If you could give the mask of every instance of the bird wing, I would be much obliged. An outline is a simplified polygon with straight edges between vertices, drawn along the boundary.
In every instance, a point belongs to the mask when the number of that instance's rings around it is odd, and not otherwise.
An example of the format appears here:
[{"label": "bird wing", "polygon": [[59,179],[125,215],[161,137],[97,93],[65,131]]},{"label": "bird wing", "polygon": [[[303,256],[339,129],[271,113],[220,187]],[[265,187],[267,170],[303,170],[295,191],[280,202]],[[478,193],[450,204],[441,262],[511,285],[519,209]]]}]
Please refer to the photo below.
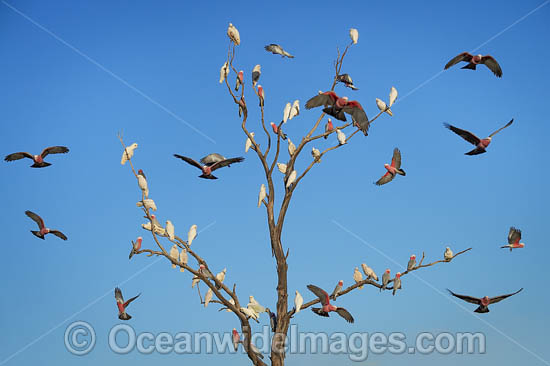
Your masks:
[{"label": "bird wing", "polygon": [[69,149],[67,147],[63,146],[51,146],[53,147],[48,147],[43,150],[41,154],[41,157],[44,158],[49,154],[55,154],[64,153],[68,153],[69,151]]},{"label": "bird wing", "polygon": [[115,290],[115,298],[117,302],[117,303],[122,304],[124,303],[124,301],[122,293],[120,289],[121,288],[116,287]]},{"label": "bird wing", "polygon": [[15,152],[17,153],[13,153],[6,156],[4,160],[10,162],[8,161],[13,161],[25,158],[34,159],[33,155],[27,152]]},{"label": "bird wing", "polygon": [[513,244],[518,243],[521,238],[521,230],[514,228],[516,227],[511,227],[509,233],[508,238],[508,242],[509,244]]},{"label": "bird wing", "polygon": [[493,297],[489,299],[489,303],[492,304],[497,303],[503,300],[520,292],[524,289],[522,288],[519,289],[519,290],[513,293],[502,295],[495,297]]},{"label": "bird wing", "polygon": [[457,294],[448,289],[447,289],[451,295],[452,295],[464,301],[475,304],[481,304],[481,299],[465,295],[463,295]]},{"label": "bird wing", "polygon": [[211,153],[213,154],[209,154],[201,159],[200,162],[201,163],[205,165],[211,165],[219,161],[221,161],[225,159],[225,157],[220,154],[216,153]]},{"label": "bird wing", "polygon": [[124,303],[124,304],[125,309],[129,304],[139,297],[142,294],[140,294],[136,295],[137,296],[131,298]]},{"label": "bird wing", "polygon": [[28,210],[24,212],[27,216],[37,223],[40,229],[44,228],[44,222],[42,218],[38,215],[31,211]]},{"label": "bird wing", "polygon": [[282,53],[282,49],[279,45],[275,44],[270,44],[264,47],[266,51],[271,52],[274,54],[280,54]]},{"label": "bird wing", "polygon": [[511,120],[504,126],[495,131],[488,136],[491,137],[492,137],[502,130],[508,127],[513,123],[514,119]]},{"label": "bird wing", "polygon": [[451,59],[445,66],[444,68],[445,70],[451,67],[460,62],[465,61],[470,62],[473,56],[469,53],[468,52],[464,52],[460,54]]},{"label": "bird wing", "polygon": [[496,59],[489,55],[488,55],[481,57],[481,63],[485,64],[497,77],[502,77],[502,70]]},{"label": "bird wing", "polygon": [[191,165],[197,167],[197,168],[202,170],[202,166],[199,163],[192,159],[188,157],[183,156],[178,154],[174,154],[175,157],[181,159]]},{"label": "bird wing", "polygon": [[351,101],[347,103],[347,104],[342,110],[346,113],[352,116],[353,119],[357,124],[362,125],[365,123],[368,123],[368,118],[366,114],[366,113],[358,101]]},{"label": "bird wing", "polygon": [[329,92],[322,93],[315,96],[308,100],[305,105],[306,109],[310,109],[321,106],[333,105],[338,99],[338,98],[337,94],[331,91],[327,91]]},{"label": "bird wing", "polygon": [[477,136],[470,132],[469,131],[458,128],[444,122],[444,126],[456,134],[460,136],[465,140],[469,142],[474,145],[478,145],[480,141],[480,140]]},{"label": "bird wing", "polygon": [[399,149],[398,148],[394,148],[393,155],[392,159],[391,166],[395,167],[396,169],[400,169],[401,165],[401,154]]},{"label": "bird wing", "polygon": [[67,238],[61,231],[55,230],[50,230],[50,233],[64,240],[67,240]]},{"label": "bird wing", "polygon": [[386,184],[387,183],[388,183],[394,179],[394,175],[393,175],[388,172],[387,172],[376,182],[374,183],[379,186]]},{"label": "bird wing", "polygon": [[320,300],[322,305],[324,306],[328,304],[329,302],[329,296],[327,292],[320,288],[314,285],[309,284],[311,285],[307,285],[307,288],[317,296]]},{"label": "bird wing", "polygon": [[215,163],[211,166],[211,171],[214,171],[218,169],[229,165],[234,163],[238,163],[243,161],[245,160],[244,157],[235,157],[237,158],[232,158],[223,160]]},{"label": "bird wing", "polygon": [[355,322],[353,317],[346,309],[339,307],[336,310],[337,313],[348,322],[351,323]]}]

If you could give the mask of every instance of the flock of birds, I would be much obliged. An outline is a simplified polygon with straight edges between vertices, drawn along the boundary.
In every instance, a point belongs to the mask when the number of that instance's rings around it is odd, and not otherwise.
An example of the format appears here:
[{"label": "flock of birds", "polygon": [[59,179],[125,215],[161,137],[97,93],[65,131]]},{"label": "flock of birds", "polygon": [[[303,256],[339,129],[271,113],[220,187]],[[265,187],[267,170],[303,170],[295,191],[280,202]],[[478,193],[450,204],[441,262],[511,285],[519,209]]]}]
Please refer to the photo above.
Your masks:
[{"label": "flock of birds", "polygon": [[[339,121],[347,122],[346,115],[350,116],[354,125],[367,136],[370,123],[365,111],[359,102],[338,96],[333,90],[320,92],[305,103],[306,110],[323,106],[323,112]],[[245,161],[243,157],[226,158],[217,152],[204,157],[198,162],[192,158],[177,154],[173,156],[202,171],[199,178],[208,179],[219,179],[212,173],[221,168]],[[328,317],[330,312],[335,312],[348,322],[354,323],[353,317],[346,309],[332,305],[329,300],[336,300],[344,287],[341,279],[330,296],[325,290],[311,284],[306,287],[320,300],[322,307],[313,307],[312,311],[319,316]],[[461,62],[467,62],[463,69],[476,70],[476,66],[481,64],[487,66],[498,78],[502,77],[502,68],[492,56],[472,55],[464,51],[449,61],[443,69],[447,69]],[[482,139],[470,132],[448,124],[444,126],[476,147],[465,155],[477,155],[485,153],[494,135],[513,124],[513,118],[504,126]],[[27,158],[33,161],[32,168],[44,168],[52,165],[44,160],[48,155],[69,153],[69,149],[64,146],[46,147],[39,155],[33,155],[27,152],[18,152],[7,155],[4,160],[9,162]],[[283,114],[283,119],[279,125],[271,123],[272,131],[288,142],[288,151],[291,157],[297,148],[282,130],[282,125],[300,113],[299,100],[286,104]],[[457,294],[449,290],[450,294],[464,301],[478,305],[474,312],[483,313],[489,312],[488,306],[519,293],[521,289],[516,292],[500,296],[479,298]],[[384,164],[386,172],[375,184],[380,186],[391,182],[396,175],[406,176],[405,171],[401,167],[401,151],[396,147],[390,164]],[[275,332],[277,316],[250,296],[248,306],[240,309],[246,316],[258,321],[260,313],[269,313],[272,328]],[[38,214],[28,210],[24,213],[38,225],[39,231],[31,230],[32,234],[44,241],[47,234],[52,234],[64,240],[68,239],[61,231],[48,228]],[[147,182],[144,172],[140,169],[137,174],[138,184],[145,198],[136,204],[156,212],[156,205],[149,195]],[[142,225],[145,230],[153,230],[158,234],[174,239],[174,226],[168,219],[164,228],[157,220],[155,215],[151,215],[152,221]],[[140,294],[125,301],[121,291],[117,286],[115,293],[119,319],[126,321],[132,318],[125,310]],[[382,277],[380,291],[386,290],[389,283],[393,281],[393,296],[401,287],[401,275],[399,271],[392,280],[390,269],[386,269]],[[521,230],[511,226],[508,236],[508,244],[501,247],[511,250],[525,247],[521,242]],[[346,144],[346,137],[341,128],[334,126],[332,119],[328,118],[323,136],[326,140],[330,134],[336,133],[339,145]],[[252,72],[252,83],[260,100],[260,106],[264,105],[265,93],[262,86],[258,84],[261,73],[261,65],[256,65]],[[381,113],[393,114],[390,108],[397,98],[397,90],[392,86],[388,104],[377,98],[376,103]],[[287,172],[287,164],[277,163],[278,168],[285,176],[285,185],[288,189],[296,181],[297,171]],[[295,58],[278,44],[270,44],[264,47],[266,51],[289,58]],[[336,75],[336,81],[353,90],[358,90],[349,74]],[[187,263],[187,253],[173,245],[169,256],[183,263]],[[122,165],[131,159],[138,144],[134,143],[124,149],[121,160]],[[240,45],[240,36],[238,30],[230,23],[227,32],[230,39],[235,45]],[[367,279],[378,281],[378,277],[372,269],[363,262],[361,266]],[[296,290],[294,302],[294,314],[299,312],[304,301],[300,293]],[[132,246],[129,258],[140,251],[143,238],[139,236]],[[188,233],[189,246],[197,235],[197,225],[192,225]],[[226,79],[229,72],[229,66],[226,62],[220,71],[220,83]],[[244,74],[242,70],[236,75],[236,92],[244,82]],[[416,256],[412,254],[407,265],[407,272],[417,267]],[[261,184],[258,204],[259,208],[266,197],[265,185]],[[233,342],[236,350],[239,343],[247,346],[241,341],[237,331],[233,328]],[[363,276],[357,266],[354,271],[353,278],[356,283],[363,281]],[[357,29],[350,29],[350,35],[353,45],[357,43],[359,35]],[[444,261],[452,261],[453,253],[448,246],[444,253]],[[312,155],[316,163],[320,162],[321,152],[313,147]],[[209,288],[204,300],[205,308],[212,298],[212,292]],[[255,147],[249,137],[245,144],[245,152]],[[222,283],[226,273],[226,269],[214,276]],[[192,282],[192,288],[200,281],[196,276]],[[199,271],[204,274],[206,269],[201,265]],[[207,277],[213,278],[212,273],[206,273]],[[243,113],[239,104],[239,116]],[[262,357],[258,350],[254,351]]]}]

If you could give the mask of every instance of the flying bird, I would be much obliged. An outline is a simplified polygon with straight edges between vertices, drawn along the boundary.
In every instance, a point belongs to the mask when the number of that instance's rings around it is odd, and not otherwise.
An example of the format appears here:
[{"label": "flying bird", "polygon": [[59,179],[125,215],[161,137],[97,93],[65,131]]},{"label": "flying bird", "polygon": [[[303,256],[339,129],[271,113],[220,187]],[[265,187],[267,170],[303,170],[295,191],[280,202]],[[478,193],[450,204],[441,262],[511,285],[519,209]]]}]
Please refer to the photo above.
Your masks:
[{"label": "flying bird", "polygon": [[346,121],[345,113],[352,116],[353,123],[357,126],[367,135],[369,124],[368,118],[363,108],[359,102],[355,101],[349,101],[347,97],[339,97],[334,91],[326,91],[328,92],[323,92],[313,97],[306,102],[306,109],[310,109],[321,106],[326,106],[322,111],[342,121]]},{"label": "flying bird", "polygon": [[219,161],[211,165],[202,165],[194,160],[188,157],[183,156],[178,154],[174,154],[175,157],[181,159],[191,165],[194,166],[202,171],[202,174],[198,177],[205,179],[219,179],[213,175],[212,176],[212,172],[220,168],[222,168],[234,163],[238,163],[244,161],[244,158],[242,157],[231,158]]},{"label": "flying bird", "polygon": [[253,87],[255,87],[258,82],[261,75],[261,65],[257,64],[259,65],[255,65],[252,72],[252,77]]},{"label": "flying bird", "polygon": [[261,205],[261,204],[266,197],[266,189],[265,184],[262,184],[260,188],[260,190],[258,200],[258,209]]},{"label": "flying bird", "polygon": [[460,62],[468,62],[468,64],[461,69],[467,69],[476,70],[476,66],[479,64],[483,64],[489,68],[498,78],[502,77],[502,70],[500,66],[496,60],[492,56],[488,55],[483,56],[479,54],[474,56],[467,52],[464,52],[452,58],[444,67],[445,70],[451,67]]},{"label": "flying bird", "polygon": [[148,189],[148,185],[145,174],[144,174],[143,170],[139,169],[138,172],[137,177],[138,181],[138,185],[142,192],[145,198],[146,197],[147,199],[149,191]]},{"label": "flying bird", "polygon": [[339,295],[343,288],[343,280],[340,280],[336,286],[334,290],[330,296],[330,297],[332,300],[336,300],[336,297]]},{"label": "flying bird", "polygon": [[204,165],[211,166],[216,163],[227,159],[223,155],[216,153],[212,153],[210,154],[209,154],[200,159],[200,163],[202,163]]},{"label": "flying bird", "polygon": [[188,239],[187,244],[190,246],[195,238],[197,237],[197,224],[196,226],[195,224],[191,226],[188,232]]},{"label": "flying bird", "polygon": [[385,290],[388,283],[389,283],[390,279],[390,269],[386,269],[382,277],[382,286],[380,289],[380,291]]},{"label": "flying bird", "polygon": [[409,271],[413,269],[416,265],[416,256],[414,253],[410,258],[407,265],[407,271]]},{"label": "flying bird", "polygon": [[44,161],[44,159],[47,155],[52,154],[68,153],[69,149],[64,146],[51,146],[53,147],[48,147],[43,150],[40,155],[33,155],[27,152],[18,152],[7,155],[4,160],[7,162],[18,160],[25,158],[30,158],[34,163],[30,166],[33,168],[43,168],[52,165],[52,164]]},{"label": "flying bird", "polygon": [[352,28],[349,30],[349,34],[353,44],[357,44],[359,35],[358,30],[354,28]]},{"label": "flying bird", "polygon": [[133,144],[125,148],[122,155],[121,160],[121,165],[125,165],[126,162],[133,157],[134,151],[138,146],[138,144],[137,143],[133,143]]},{"label": "flying bird", "polygon": [[295,314],[297,314],[301,309],[301,307],[304,301],[303,298],[300,293],[296,290],[295,293],[295,297],[294,301],[295,307]]},{"label": "flying bird", "polygon": [[312,308],[313,312],[320,316],[329,317],[329,312],[334,311],[348,322],[353,324],[354,320],[351,314],[345,309],[341,307],[337,307],[330,304],[330,301],[328,293],[322,289],[314,285],[311,284],[306,287],[312,292],[319,298],[321,302],[322,308]]},{"label": "flying bird", "polygon": [[228,75],[230,70],[229,67],[227,60],[222,66],[220,69],[220,76],[219,83],[221,84],[226,79]]},{"label": "flying bird", "polygon": [[456,134],[462,137],[462,138],[476,147],[472,150],[464,154],[467,155],[476,155],[480,154],[485,153],[487,148],[492,141],[492,137],[504,129],[508,127],[513,123],[514,119],[512,119],[504,126],[495,131],[486,138],[481,139],[469,131],[458,128],[444,122],[444,126]]},{"label": "flying bird", "polygon": [[329,117],[327,123],[325,126],[325,134],[324,139],[327,139],[328,137],[328,133],[334,130],[333,124],[332,121]]},{"label": "flying bird", "polygon": [[278,54],[282,56],[283,58],[285,57],[290,58],[294,58],[294,56],[285,51],[280,45],[276,44],[269,44],[264,47],[266,51],[270,52],[274,54]]},{"label": "flying bird", "polygon": [[237,75],[236,80],[235,92],[236,91],[238,91],[240,87],[240,86],[244,84],[244,74],[243,70],[240,70]]},{"label": "flying bird", "polygon": [[136,204],[137,207],[143,207],[145,203],[145,209],[149,210],[150,209],[154,211],[157,211],[157,207],[155,203],[152,199],[148,199],[148,198],[142,201],[138,201]]},{"label": "flying bird", "polygon": [[521,230],[518,229],[514,227],[510,227],[509,233],[508,236],[508,244],[500,247],[503,248],[509,248],[511,253],[512,249],[520,248],[524,248],[525,244],[524,243],[520,243],[521,237]]},{"label": "flying bird", "polygon": [[406,175],[405,171],[401,167],[401,154],[399,148],[394,148],[393,155],[392,159],[391,164],[383,164],[387,171],[375,184],[379,186],[386,184],[393,180],[397,174],[404,176]]},{"label": "flying bird", "polygon": [[115,290],[115,298],[116,300],[119,313],[118,314],[118,318],[121,320],[128,320],[132,318],[129,314],[126,313],[126,309],[129,305],[132,302],[140,296],[142,294],[138,294],[137,296],[131,298],[127,301],[125,302],[121,291],[120,288],[116,287]]},{"label": "flying bird", "polygon": [[337,76],[336,79],[338,82],[342,83],[347,87],[353,90],[358,90],[358,88],[354,86],[353,80],[352,79],[350,75],[346,73],[347,74],[342,74]]},{"label": "flying bird", "polygon": [[[252,141],[250,138],[247,138],[245,145],[245,152],[246,154],[251,147],[254,149]],[[254,132],[250,132],[250,136],[251,136],[253,140],[254,137]]]},{"label": "flying bird", "polygon": [[274,122],[271,122],[270,124],[274,133],[277,135],[279,135],[279,131],[282,139],[285,140],[287,139],[287,135],[280,129],[279,128]]},{"label": "flying bird", "polygon": [[239,32],[235,26],[231,23],[229,23],[227,31],[227,34],[230,40],[236,45],[240,45],[240,36]]},{"label": "flying bird", "polygon": [[134,254],[138,254],[137,253],[141,248],[142,242],[142,238],[141,236],[137,238],[135,242],[133,240],[132,243],[132,249],[129,255],[129,259],[131,259]]},{"label": "flying bird", "polygon": [[397,290],[402,288],[401,283],[401,274],[399,271],[397,274],[396,272],[396,276],[394,279],[393,286],[393,290],[392,294],[393,296],[395,295]]},{"label": "flying bird", "polygon": [[67,238],[61,231],[55,230],[50,229],[46,227],[42,218],[34,212],[28,210],[24,212],[27,216],[37,223],[38,227],[39,227],[39,231],[35,231],[31,230],[32,234],[33,234],[37,237],[43,240],[45,240],[45,235],[48,234],[52,234],[64,240],[67,240]]},{"label": "flying bird", "polygon": [[453,253],[450,247],[446,247],[446,249],[444,253],[444,260],[447,262],[451,261],[453,257]]},{"label": "flying bird", "polygon": [[486,296],[482,298],[477,298],[465,295],[457,294],[448,289],[449,293],[454,296],[464,301],[475,304],[480,305],[473,311],[479,313],[485,313],[489,312],[488,306],[491,304],[497,303],[501,301],[522,291],[524,288],[519,288],[521,289],[513,293],[503,295],[490,298],[490,297]]}]

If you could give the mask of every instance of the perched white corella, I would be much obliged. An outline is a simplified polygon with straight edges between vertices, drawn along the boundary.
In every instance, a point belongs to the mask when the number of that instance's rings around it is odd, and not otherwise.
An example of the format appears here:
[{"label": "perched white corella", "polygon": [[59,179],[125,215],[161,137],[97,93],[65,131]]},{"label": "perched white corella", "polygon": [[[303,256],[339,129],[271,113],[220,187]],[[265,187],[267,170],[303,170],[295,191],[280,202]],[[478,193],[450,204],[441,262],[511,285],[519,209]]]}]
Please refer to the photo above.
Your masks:
[{"label": "perched white corella", "polygon": [[231,23],[229,23],[227,31],[227,34],[230,40],[236,45],[240,45],[240,36],[239,32],[235,26]]},{"label": "perched white corella", "polygon": [[336,130],[337,134],[337,138],[340,145],[342,145],[346,144],[346,135],[339,129]]},{"label": "perched white corella", "polygon": [[[224,269],[215,276],[218,281],[222,283],[224,282],[225,277],[227,270],[225,267]],[[216,287],[218,290],[222,287],[216,284]]]},{"label": "perched white corella", "polygon": [[[247,153],[249,149],[253,146],[252,140],[249,138],[247,138],[245,145],[245,152]],[[254,137],[254,132],[250,132],[250,136],[251,136],[253,140]]]},{"label": "perched white corella", "polygon": [[259,323],[259,314],[257,313],[253,310],[248,308],[242,307],[241,306],[240,310],[244,315],[255,320]]},{"label": "perched white corella", "polygon": [[281,173],[286,174],[287,170],[287,164],[281,163],[277,163],[277,165],[278,169]]},{"label": "perched white corella", "polygon": [[228,75],[230,70],[229,67],[227,60],[222,66],[220,69],[220,76],[219,83],[221,84],[226,79]]},{"label": "perched white corella", "polygon": [[261,184],[258,200],[258,208],[260,207],[262,202],[266,197],[266,189],[265,184]]},{"label": "perched white corella", "polygon": [[352,28],[349,30],[349,34],[353,44],[357,44],[359,35],[358,30],[354,28]]},{"label": "perched white corella", "polygon": [[289,118],[291,112],[292,106],[290,102],[287,102],[285,106],[283,112],[283,123],[286,123]]},{"label": "perched white corella", "polygon": [[174,240],[175,238],[175,228],[173,224],[170,220],[167,220],[166,222],[165,229],[166,233],[170,240]]},{"label": "perched white corella", "polygon": [[450,247],[446,247],[446,249],[444,253],[444,260],[446,261],[450,261],[453,257],[453,253]]},{"label": "perched white corella", "polygon": [[[182,264],[187,265],[188,261],[188,257],[187,250],[184,248],[183,248],[179,255],[179,262]],[[184,267],[180,267],[180,272],[184,272],[185,270],[185,268]]]},{"label": "perched white corella", "polygon": [[138,181],[138,185],[142,192],[145,197],[148,197],[149,190],[148,189],[148,184],[145,176],[142,170],[140,169],[138,172],[137,177]]},{"label": "perched white corella", "polygon": [[[363,277],[361,273],[358,268],[359,267],[355,267],[354,271],[353,278],[354,279],[356,283],[361,282],[363,279]],[[363,285],[359,286],[359,289],[362,289],[363,287]]]},{"label": "perched white corella", "polygon": [[395,87],[392,86],[390,90],[389,99],[389,107],[391,107],[394,103],[398,95],[398,93]]},{"label": "perched white corella", "polygon": [[152,226],[151,222],[147,222],[147,223],[141,225],[143,229],[150,231],[151,231],[153,225],[154,227],[154,232],[158,235],[164,236],[166,235],[165,230],[162,226],[153,224]]},{"label": "perched white corella", "polygon": [[297,171],[295,170],[293,170],[288,177],[285,187],[288,188],[294,183],[297,177]]},{"label": "perched white corella", "polygon": [[209,303],[212,299],[213,295],[213,292],[211,288],[210,287],[205,295],[204,300],[204,307],[207,307]]},{"label": "perched white corella", "polygon": [[288,152],[291,157],[295,152],[296,150],[296,147],[290,139],[290,138],[287,139],[288,143]]},{"label": "perched white corella", "polygon": [[292,105],[292,107],[290,111],[289,118],[290,119],[294,118],[295,116],[299,115],[300,111],[299,100],[295,100]]},{"label": "perched white corella", "polygon": [[368,279],[373,279],[376,281],[378,281],[378,277],[374,271],[374,270],[364,263],[361,264],[362,268],[362,269]]},{"label": "perched white corella", "polygon": [[200,282],[200,278],[198,276],[194,276],[192,280],[192,288]]},{"label": "perched white corella", "polygon": [[314,159],[317,163],[319,163],[321,162],[320,158],[321,156],[321,152],[317,149],[314,146],[311,153]]},{"label": "perched white corella", "polygon": [[256,301],[252,295],[250,296],[249,297],[249,302],[247,305],[248,308],[253,310],[254,311],[259,314],[265,312],[266,312],[266,308],[264,307]]},{"label": "perched white corella", "polygon": [[296,290],[295,293],[295,297],[294,301],[295,307],[295,314],[296,314],[300,311],[301,307],[303,304],[303,298],[301,294]]},{"label": "perched white corella", "polygon": [[187,244],[190,246],[195,238],[196,238],[197,234],[197,225],[192,225],[189,230],[188,233],[188,239]]},{"label": "perched white corella", "polygon": [[386,112],[388,115],[393,116],[393,114],[392,112],[383,100],[376,98],[376,102],[377,106],[381,112]]},{"label": "perched white corella", "polygon": [[[174,244],[170,250],[169,255],[172,260],[176,262],[178,262],[179,256],[180,252],[179,254],[178,246]],[[172,268],[176,268],[177,267],[176,264],[172,263]]]},{"label": "perched white corella", "polygon": [[[229,300],[229,304],[230,303],[233,305],[235,305],[235,302],[233,298],[230,298]],[[227,311],[228,312],[232,312],[232,311],[229,307],[224,309]]]},{"label": "perched white corella", "polygon": [[138,146],[138,144],[137,143],[133,143],[133,144],[125,148],[125,149],[123,152],[121,160],[121,164],[124,165],[127,161],[133,157],[134,151]]},{"label": "perched white corella", "polygon": [[146,209],[150,209],[154,211],[157,211],[157,208],[155,202],[151,199],[147,199],[149,198],[145,199],[144,198],[143,202],[140,201],[136,203],[136,206],[139,207],[143,207],[143,203],[145,203],[145,207]]}]

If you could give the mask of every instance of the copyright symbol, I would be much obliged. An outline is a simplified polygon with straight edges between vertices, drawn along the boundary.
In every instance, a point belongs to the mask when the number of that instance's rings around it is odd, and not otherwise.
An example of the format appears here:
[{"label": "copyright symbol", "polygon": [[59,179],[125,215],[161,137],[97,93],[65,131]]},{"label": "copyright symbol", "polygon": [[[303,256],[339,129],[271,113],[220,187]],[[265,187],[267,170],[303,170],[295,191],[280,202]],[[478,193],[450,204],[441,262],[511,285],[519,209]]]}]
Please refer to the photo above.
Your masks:
[{"label": "copyright symbol", "polygon": [[89,323],[82,321],[77,321],[70,324],[66,329],[64,335],[64,341],[66,349],[71,353],[75,355],[82,356],[88,354],[94,348],[96,341],[96,336],[95,331]]}]

